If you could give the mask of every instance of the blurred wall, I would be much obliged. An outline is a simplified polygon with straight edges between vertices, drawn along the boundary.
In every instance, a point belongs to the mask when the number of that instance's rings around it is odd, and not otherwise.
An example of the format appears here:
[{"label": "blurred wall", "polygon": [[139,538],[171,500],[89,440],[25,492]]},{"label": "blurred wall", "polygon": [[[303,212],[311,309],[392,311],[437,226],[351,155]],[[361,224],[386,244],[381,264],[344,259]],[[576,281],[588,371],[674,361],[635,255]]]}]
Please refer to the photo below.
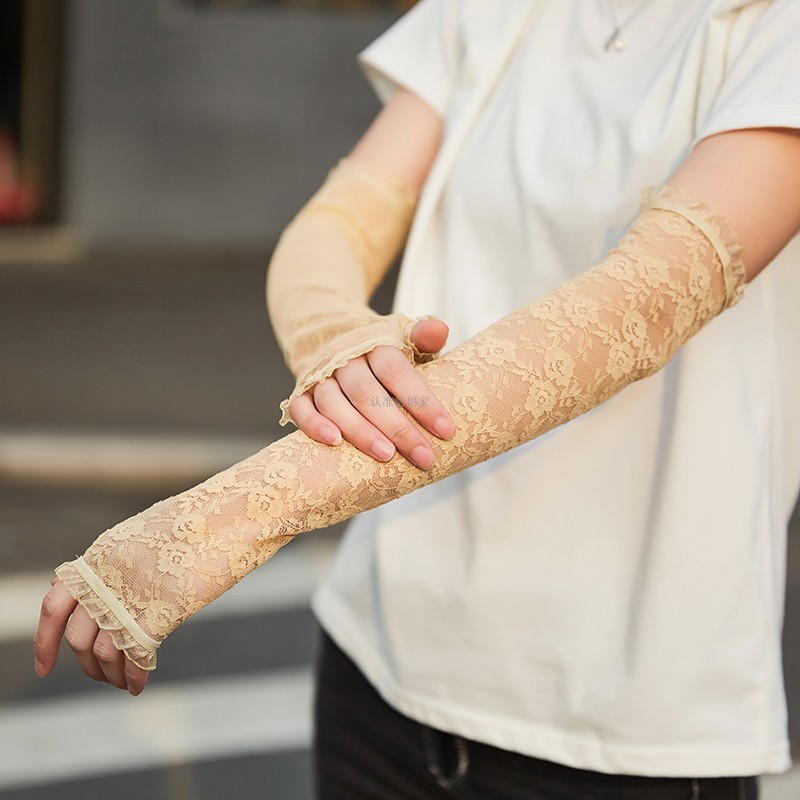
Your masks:
[{"label": "blurred wall", "polygon": [[67,7],[65,54],[62,216],[79,229],[89,245],[206,246],[262,247],[274,238],[339,157],[346,153],[379,107],[356,63],[356,53],[396,19],[397,11],[321,11],[280,8],[197,10],[179,0],[71,0]]}]

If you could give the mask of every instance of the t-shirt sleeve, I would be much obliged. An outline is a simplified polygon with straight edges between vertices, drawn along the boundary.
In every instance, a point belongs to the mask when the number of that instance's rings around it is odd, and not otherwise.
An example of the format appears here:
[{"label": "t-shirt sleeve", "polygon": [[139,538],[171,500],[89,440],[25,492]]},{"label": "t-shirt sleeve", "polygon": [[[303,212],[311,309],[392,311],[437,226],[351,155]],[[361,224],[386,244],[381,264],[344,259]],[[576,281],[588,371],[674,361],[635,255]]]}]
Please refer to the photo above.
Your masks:
[{"label": "t-shirt sleeve", "polygon": [[440,114],[444,116],[455,82],[460,56],[458,15],[460,0],[422,0],[359,54],[359,64],[382,102],[386,103],[398,87],[404,87],[421,98]]},{"label": "t-shirt sleeve", "polygon": [[708,136],[730,130],[764,127],[800,128],[800,2],[796,0],[773,0],[753,27],[740,51],[733,59],[725,79],[705,121],[701,123],[695,143]]}]

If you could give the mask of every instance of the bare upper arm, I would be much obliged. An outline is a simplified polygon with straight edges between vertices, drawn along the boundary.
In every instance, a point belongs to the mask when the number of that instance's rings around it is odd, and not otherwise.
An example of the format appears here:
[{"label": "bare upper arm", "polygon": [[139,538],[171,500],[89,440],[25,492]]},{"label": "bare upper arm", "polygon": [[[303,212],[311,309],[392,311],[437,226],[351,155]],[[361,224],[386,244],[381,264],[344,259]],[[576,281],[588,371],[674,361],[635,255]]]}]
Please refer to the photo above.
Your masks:
[{"label": "bare upper arm", "polygon": [[442,134],[442,119],[436,111],[419,97],[406,89],[400,88],[393,95],[355,146],[348,157],[350,161],[375,168],[393,182],[418,190],[422,187],[440,146]]},{"label": "bare upper arm", "polygon": [[672,186],[681,189],[702,200],[722,214],[730,225],[743,249],[743,256],[748,280],[752,280],[780,251],[800,229],[800,130],[763,128],[732,131],[711,136],[698,143],[668,182]]},{"label": "bare upper arm", "polygon": [[[761,128],[731,131],[710,136],[697,144],[669,180],[669,184],[705,201],[725,217],[743,248],[743,255],[748,281],[760,273],[800,229],[800,131],[792,129]],[[417,190],[422,187],[441,144],[443,122],[438,113],[419,97],[406,89],[400,88],[383,108],[348,156],[353,161],[372,166],[393,181]]]}]

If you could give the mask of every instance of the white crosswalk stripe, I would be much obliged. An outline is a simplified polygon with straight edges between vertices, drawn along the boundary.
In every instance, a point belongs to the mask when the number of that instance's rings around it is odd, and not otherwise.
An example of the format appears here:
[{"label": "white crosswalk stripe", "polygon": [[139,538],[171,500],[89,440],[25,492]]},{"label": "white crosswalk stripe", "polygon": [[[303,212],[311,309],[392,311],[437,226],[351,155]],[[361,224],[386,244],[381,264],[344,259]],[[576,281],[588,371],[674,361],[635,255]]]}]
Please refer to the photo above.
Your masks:
[{"label": "white crosswalk stripe", "polygon": [[[304,749],[310,747],[312,683],[309,665],[298,669],[150,687],[137,699],[120,692],[89,691],[80,695],[2,706],[0,717],[0,790],[28,786],[48,786],[61,781],[231,756]],[[295,540],[218,600],[191,618],[187,624],[215,619],[307,607],[314,587],[330,565],[338,537],[323,534]],[[36,627],[40,602],[49,585],[51,572],[9,574],[0,578],[0,643],[31,638]]]},{"label": "white crosswalk stripe", "polygon": [[310,669],[303,669],[147,688],[137,699],[120,692],[106,695],[94,694],[5,707],[0,719],[0,789],[50,783],[69,779],[234,755],[303,749],[310,746],[312,681]]},{"label": "white crosswalk stripe", "polygon": [[83,431],[78,434],[55,430],[41,431],[17,431],[0,429],[0,477],[36,484],[50,485],[54,484],[104,486],[162,486],[166,483],[187,483],[198,482],[260,450],[269,443],[259,439],[189,435],[179,436],[162,433],[131,435],[123,432],[117,433]]}]

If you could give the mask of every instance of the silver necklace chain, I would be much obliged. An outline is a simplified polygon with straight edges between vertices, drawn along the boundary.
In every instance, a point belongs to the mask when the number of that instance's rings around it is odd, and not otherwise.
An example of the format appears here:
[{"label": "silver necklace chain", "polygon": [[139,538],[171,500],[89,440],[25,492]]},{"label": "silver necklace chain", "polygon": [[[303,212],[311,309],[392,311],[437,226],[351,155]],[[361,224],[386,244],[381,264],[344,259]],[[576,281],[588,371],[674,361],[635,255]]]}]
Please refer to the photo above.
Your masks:
[{"label": "silver necklace chain", "polygon": [[623,29],[631,23],[642,10],[646,4],[644,1],[640,2],[630,15],[627,18],[620,22],[617,16],[614,0],[606,0],[606,5],[614,27],[613,31],[605,43],[604,50],[613,50],[617,52],[621,52],[625,50],[625,45],[622,35]]}]

